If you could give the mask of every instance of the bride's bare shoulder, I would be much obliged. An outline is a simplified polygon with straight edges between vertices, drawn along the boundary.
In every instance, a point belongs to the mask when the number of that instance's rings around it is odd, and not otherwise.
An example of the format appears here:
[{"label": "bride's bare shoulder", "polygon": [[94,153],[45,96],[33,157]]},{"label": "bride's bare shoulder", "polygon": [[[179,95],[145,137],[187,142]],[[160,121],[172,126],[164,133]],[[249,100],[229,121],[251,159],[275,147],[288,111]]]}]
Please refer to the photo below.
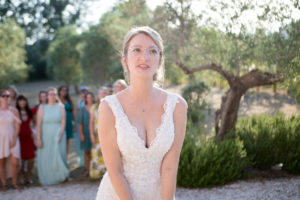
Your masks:
[{"label": "bride's bare shoulder", "polygon": [[109,102],[110,101],[111,101],[112,96],[108,96],[101,100],[101,101],[98,108],[99,118],[101,118],[101,120],[109,121],[113,120],[114,122],[114,118],[113,111]]}]

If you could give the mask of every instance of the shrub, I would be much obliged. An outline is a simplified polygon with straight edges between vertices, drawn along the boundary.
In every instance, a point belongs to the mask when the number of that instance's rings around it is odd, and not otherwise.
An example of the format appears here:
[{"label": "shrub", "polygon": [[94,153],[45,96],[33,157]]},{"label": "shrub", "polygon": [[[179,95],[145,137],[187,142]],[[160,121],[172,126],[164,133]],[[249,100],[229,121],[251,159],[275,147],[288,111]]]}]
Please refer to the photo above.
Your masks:
[{"label": "shrub", "polygon": [[239,136],[244,143],[247,154],[250,161],[254,167],[264,170],[270,169],[275,164],[283,163],[283,168],[290,172],[295,173],[300,172],[300,116],[296,117],[296,116],[286,119],[282,113],[279,113],[273,116],[260,115],[249,117],[240,118],[236,127],[236,135]]},{"label": "shrub", "polygon": [[204,113],[203,115],[204,110],[208,108],[210,106],[206,103],[205,98],[205,96],[206,92],[210,89],[202,82],[193,82],[191,81],[186,87],[182,89],[182,95],[187,102],[189,106],[188,111],[188,117],[195,126],[196,124],[199,126],[201,122],[204,118]]},{"label": "shrub", "polygon": [[182,150],[180,160],[178,172],[178,185],[185,187],[205,187],[223,184],[241,178],[244,170],[248,163],[248,160],[246,156],[246,152],[243,147],[243,142],[239,138],[231,139],[233,138],[228,138],[223,141],[216,144],[214,142],[214,137],[206,138],[203,134],[200,137],[197,129],[189,123],[186,136]]},{"label": "shrub", "polygon": [[258,116],[253,116],[249,118],[245,117],[240,119],[237,125],[236,130],[237,135],[243,140],[247,153],[249,159],[251,163],[255,167],[259,169],[264,169],[262,170],[268,169],[272,166],[277,162],[275,158],[272,135],[272,123],[270,119],[262,115]]},{"label": "shrub", "polygon": [[300,171],[300,116],[296,117],[297,116],[292,116],[289,120],[289,127],[288,142],[287,149],[283,158],[283,169],[284,169],[291,173],[299,173]]}]

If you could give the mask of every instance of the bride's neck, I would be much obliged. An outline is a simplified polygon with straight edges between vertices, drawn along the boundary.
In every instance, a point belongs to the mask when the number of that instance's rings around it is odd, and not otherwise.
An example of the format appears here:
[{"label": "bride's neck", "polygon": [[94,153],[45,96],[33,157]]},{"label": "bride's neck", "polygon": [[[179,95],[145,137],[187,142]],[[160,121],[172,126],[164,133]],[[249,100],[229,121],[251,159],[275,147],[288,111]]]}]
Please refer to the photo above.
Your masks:
[{"label": "bride's neck", "polygon": [[132,80],[129,87],[129,92],[131,96],[132,100],[137,101],[146,101],[146,102],[152,99],[154,92],[153,81],[148,81],[136,79],[137,80]]}]

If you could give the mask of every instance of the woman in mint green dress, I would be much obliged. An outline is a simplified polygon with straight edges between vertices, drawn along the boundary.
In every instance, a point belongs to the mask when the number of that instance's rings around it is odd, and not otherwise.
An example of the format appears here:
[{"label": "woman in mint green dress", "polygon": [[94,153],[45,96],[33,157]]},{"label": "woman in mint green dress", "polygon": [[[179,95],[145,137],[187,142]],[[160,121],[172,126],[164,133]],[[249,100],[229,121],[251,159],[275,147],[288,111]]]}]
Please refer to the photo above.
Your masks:
[{"label": "woman in mint green dress", "polygon": [[66,116],[64,106],[60,103],[58,103],[57,92],[55,88],[48,88],[48,104],[40,106],[38,111],[37,118],[37,148],[38,146],[37,155],[37,164],[39,180],[42,185],[50,185],[59,183],[64,181],[69,175],[69,171],[67,166],[66,147],[66,135],[65,130]]}]

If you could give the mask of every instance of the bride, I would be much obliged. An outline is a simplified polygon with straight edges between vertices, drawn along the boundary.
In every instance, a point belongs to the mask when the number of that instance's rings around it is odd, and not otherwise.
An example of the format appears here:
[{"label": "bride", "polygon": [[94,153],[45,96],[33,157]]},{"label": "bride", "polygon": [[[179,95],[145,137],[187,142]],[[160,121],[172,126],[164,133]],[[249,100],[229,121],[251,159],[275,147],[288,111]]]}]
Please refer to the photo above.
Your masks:
[{"label": "bride", "polygon": [[122,59],[122,63],[125,75],[129,84],[128,88],[116,94],[104,98],[99,107],[99,123],[98,121],[99,138],[104,160],[107,170],[100,184],[97,195],[97,200],[173,200],[176,188],[176,180],[179,158],[185,134],[187,114],[187,105],[184,99],[176,94],[171,93],[154,86],[156,81],[161,80],[164,67],[163,46],[161,37],[156,31],[149,27],[138,27],[130,30],[125,37],[123,46]]}]

